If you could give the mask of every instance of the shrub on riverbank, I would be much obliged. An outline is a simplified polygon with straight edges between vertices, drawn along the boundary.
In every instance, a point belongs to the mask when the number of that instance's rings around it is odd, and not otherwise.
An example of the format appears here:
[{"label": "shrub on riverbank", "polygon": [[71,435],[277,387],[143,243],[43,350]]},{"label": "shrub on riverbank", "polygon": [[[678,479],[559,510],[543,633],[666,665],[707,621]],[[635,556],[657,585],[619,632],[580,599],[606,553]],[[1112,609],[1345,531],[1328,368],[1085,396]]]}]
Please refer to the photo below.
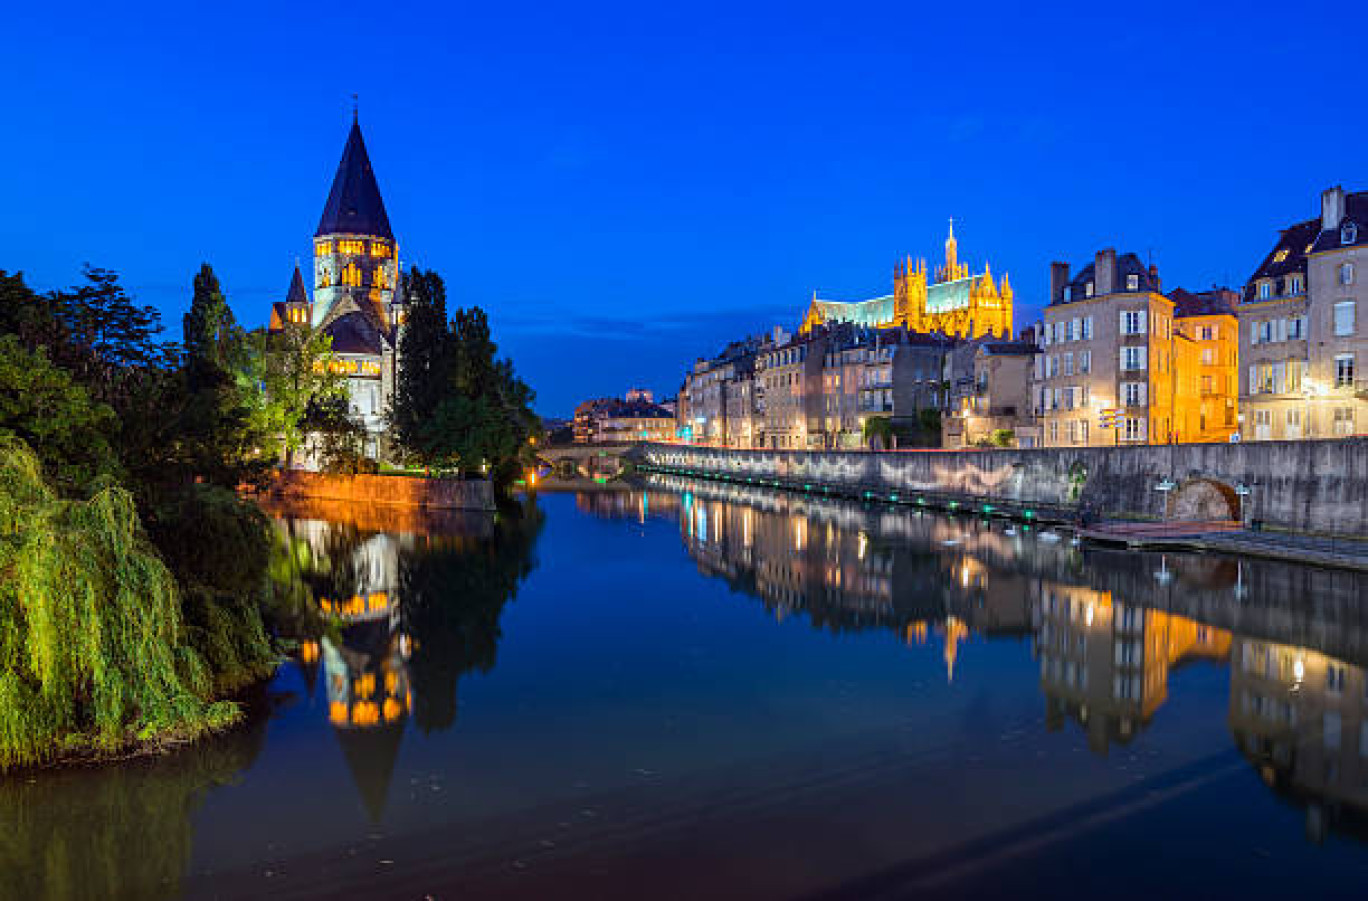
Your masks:
[{"label": "shrub on riverbank", "polygon": [[0,439],[0,769],[43,762],[61,754],[85,753],[108,754],[140,742],[192,737],[229,723],[237,714],[234,704],[209,702],[212,678],[203,660],[185,640],[176,581],[142,532],[132,497],[123,488],[102,488],[87,500],[62,500],[43,480],[37,458],[21,441]]}]

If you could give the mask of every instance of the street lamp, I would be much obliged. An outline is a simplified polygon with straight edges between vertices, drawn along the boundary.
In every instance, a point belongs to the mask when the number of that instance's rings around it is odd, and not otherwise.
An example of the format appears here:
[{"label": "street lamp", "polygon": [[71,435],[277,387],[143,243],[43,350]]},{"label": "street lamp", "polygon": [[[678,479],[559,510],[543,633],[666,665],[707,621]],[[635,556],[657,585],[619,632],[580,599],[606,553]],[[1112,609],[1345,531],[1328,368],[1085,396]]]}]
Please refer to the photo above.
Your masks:
[{"label": "street lamp", "polygon": [[1244,528],[1246,523],[1246,509],[1248,506],[1247,498],[1252,494],[1251,488],[1242,481],[1235,486],[1234,490],[1236,494],[1240,499],[1240,505],[1239,516],[1241,528]]},{"label": "street lamp", "polygon": [[1167,477],[1163,477],[1155,486],[1155,490],[1159,492],[1164,496],[1163,509],[1161,520],[1166,522],[1168,510],[1168,495],[1177,487],[1177,483]]}]

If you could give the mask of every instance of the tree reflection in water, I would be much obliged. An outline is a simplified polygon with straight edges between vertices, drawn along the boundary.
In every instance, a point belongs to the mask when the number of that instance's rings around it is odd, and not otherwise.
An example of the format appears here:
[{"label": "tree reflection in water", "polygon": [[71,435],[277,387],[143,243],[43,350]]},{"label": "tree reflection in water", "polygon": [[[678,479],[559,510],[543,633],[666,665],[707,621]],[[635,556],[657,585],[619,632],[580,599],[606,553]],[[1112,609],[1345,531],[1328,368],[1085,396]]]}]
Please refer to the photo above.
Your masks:
[{"label": "tree reflection in water", "polygon": [[823,631],[887,630],[914,646],[939,636],[948,680],[966,663],[962,644],[972,638],[1028,639],[1038,668],[1047,729],[1076,725],[1097,755],[1130,743],[1153,723],[1168,698],[1169,679],[1181,667],[1203,662],[1230,667],[1228,725],[1237,748],[1279,796],[1305,809],[1308,837],[1320,842],[1330,831],[1368,837],[1368,575],[1278,562],[1183,554],[1155,555],[1072,547],[1068,542],[1039,541],[1032,529],[974,516],[925,515],[913,509],[844,501],[664,475],[649,475],[637,490],[579,495],[580,511],[607,518],[677,518],[682,542],[701,572],[759,600],[778,621],[797,615]]},{"label": "tree reflection in water", "polygon": [[[153,898],[178,896],[192,849],[192,817],[209,791],[232,782],[256,760],[264,743],[267,715],[251,709],[245,726],[167,755],[93,767],[75,767],[13,775],[0,780],[0,875],[0,898],[49,899],[124,897]],[[264,690],[257,690],[249,707],[261,708],[266,704]]]}]

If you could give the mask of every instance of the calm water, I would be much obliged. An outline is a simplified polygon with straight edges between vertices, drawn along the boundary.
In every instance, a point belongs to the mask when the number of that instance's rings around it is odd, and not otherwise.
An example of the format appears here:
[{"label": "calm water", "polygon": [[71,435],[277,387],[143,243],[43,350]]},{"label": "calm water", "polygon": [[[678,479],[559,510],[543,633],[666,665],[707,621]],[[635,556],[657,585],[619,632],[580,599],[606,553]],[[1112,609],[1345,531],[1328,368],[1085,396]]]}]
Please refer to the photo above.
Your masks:
[{"label": "calm water", "polygon": [[298,659],[280,670],[244,729],[167,758],[0,780],[0,896],[17,897],[866,897],[1016,895],[1048,897],[1294,896],[1359,892],[1368,881],[1368,582],[1361,576],[1272,563],[1083,550],[998,524],[654,477],[640,491],[544,496],[522,517],[355,517],[346,511],[296,511],[277,520],[290,563],[277,567],[310,609],[338,612],[346,627],[311,633],[305,616]]}]

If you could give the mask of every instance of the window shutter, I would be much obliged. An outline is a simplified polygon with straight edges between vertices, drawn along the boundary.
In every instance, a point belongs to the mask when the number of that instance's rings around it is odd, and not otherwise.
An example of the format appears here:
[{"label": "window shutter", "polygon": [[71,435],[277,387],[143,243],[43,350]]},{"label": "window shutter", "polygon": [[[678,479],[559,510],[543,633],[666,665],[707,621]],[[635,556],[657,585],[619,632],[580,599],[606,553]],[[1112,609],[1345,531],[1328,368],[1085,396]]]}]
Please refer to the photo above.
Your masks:
[{"label": "window shutter", "polygon": [[1147,405],[1148,403],[1147,390],[1148,384],[1143,382],[1138,384],[1139,405]]},{"label": "window shutter", "polygon": [[1126,311],[1122,310],[1119,314],[1119,333],[1123,335],[1127,334],[1126,327]]},{"label": "window shutter", "polygon": [[1285,386],[1285,363],[1279,362],[1273,365],[1273,393],[1283,393]]},{"label": "window shutter", "polygon": [[1248,373],[1247,394],[1253,394],[1258,393],[1257,368],[1254,364],[1248,367]]},{"label": "window shutter", "polygon": [[1147,311],[1141,311],[1139,315],[1139,333],[1144,335],[1147,331]]}]

